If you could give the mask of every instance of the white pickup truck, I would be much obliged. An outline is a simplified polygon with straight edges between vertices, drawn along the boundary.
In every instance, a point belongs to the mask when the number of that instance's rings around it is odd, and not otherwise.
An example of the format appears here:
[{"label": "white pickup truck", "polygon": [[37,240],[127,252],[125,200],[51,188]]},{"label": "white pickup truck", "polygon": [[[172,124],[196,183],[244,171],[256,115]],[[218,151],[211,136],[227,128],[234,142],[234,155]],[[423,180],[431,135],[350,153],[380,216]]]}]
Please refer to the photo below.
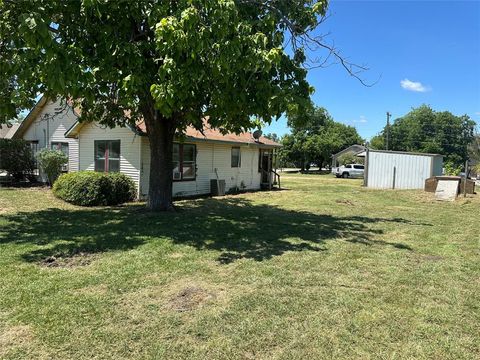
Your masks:
[{"label": "white pickup truck", "polygon": [[340,177],[347,178],[363,178],[364,176],[364,165],[360,164],[347,164],[332,169],[332,173],[338,178]]}]

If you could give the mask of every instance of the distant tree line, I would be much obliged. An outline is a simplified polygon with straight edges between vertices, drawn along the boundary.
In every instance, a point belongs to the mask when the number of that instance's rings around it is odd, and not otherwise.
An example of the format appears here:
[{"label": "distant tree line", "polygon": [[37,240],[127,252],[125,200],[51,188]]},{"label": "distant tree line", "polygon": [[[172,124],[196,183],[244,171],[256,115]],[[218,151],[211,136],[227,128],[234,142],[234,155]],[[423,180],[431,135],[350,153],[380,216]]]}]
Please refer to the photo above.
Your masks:
[{"label": "distant tree line", "polygon": [[445,156],[445,162],[447,166],[455,168],[461,167],[469,157],[472,157],[472,151],[478,150],[478,144],[475,150],[474,142],[475,140],[475,129],[476,123],[467,115],[457,116],[447,111],[434,111],[429,105],[423,105],[417,108],[414,108],[406,115],[397,119],[387,128],[387,126],[377,135],[371,139],[370,147],[376,149],[386,149],[387,132],[388,134],[388,149],[399,151],[411,151],[429,153],[437,153]]},{"label": "distant tree line", "polygon": [[354,127],[343,124],[334,120],[325,108],[319,107],[313,107],[311,111],[301,117],[297,116],[291,116],[288,120],[288,124],[291,129],[291,133],[282,137],[281,142],[283,146],[279,153],[279,166],[284,167],[294,166],[307,171],[312,163],[321,168],[330,163],[332,154],[336,153],[354,144],[362,144],[363,140]]}]

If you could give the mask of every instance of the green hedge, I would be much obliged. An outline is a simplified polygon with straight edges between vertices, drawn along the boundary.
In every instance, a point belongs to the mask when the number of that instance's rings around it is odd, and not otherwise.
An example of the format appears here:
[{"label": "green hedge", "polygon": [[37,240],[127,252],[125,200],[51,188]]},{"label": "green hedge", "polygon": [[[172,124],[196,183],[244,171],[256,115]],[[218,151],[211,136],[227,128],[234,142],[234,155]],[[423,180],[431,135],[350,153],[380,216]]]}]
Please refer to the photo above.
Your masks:
[{"label": "green hedge", "polygon": [[68,202],[76,205],[85,206],[94,206],[115,205],[134,200],[136,196],[136,190],[134,182],[127,176],[121,173],[104,173],[89,171],[81,171],[79,172],[74,172],[61,175],[55,182],[52,190],[55,196]]},{"label": "green hedge", "polygon": [[16,180],[20,180],[25,176],[33,176],[33,173],[35,166],[34,158],[30,146],[26,141],[19,139],[0,139],[0,169],[4,170],[13,176]]}]

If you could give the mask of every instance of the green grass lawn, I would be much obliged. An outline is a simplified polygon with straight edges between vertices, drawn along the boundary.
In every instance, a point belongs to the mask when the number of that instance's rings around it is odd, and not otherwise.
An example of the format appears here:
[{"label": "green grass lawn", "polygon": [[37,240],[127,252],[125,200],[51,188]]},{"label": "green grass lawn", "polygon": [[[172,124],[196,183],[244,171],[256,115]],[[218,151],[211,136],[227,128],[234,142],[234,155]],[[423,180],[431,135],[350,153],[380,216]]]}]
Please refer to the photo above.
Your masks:
[{"label": "green grass lawn", "polygon": [[410,359],[478,359],[480,355],[480,252],[479,233],[480,201],[476,195],[453,203],[434,202],[433,195],[417,191],[375,191],[362,188],[360,181],[313,175],[290,175],[281,177],[286,190],[177,202],[177,213],[152,214],[143,210],[143,204],[106,208],[78,208],[56,200],[48,190],[20,189],[0,189],[0,358],[13,359],[118,359],[127,358],[264,359],[367,358]]}]

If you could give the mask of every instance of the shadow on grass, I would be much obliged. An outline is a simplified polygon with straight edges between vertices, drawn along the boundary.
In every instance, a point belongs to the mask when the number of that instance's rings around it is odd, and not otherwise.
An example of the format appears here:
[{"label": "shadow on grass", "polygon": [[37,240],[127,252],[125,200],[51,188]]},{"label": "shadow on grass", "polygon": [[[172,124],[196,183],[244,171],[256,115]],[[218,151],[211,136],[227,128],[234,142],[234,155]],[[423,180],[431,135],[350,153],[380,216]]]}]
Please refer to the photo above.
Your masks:
[{"label": "shadow on grass", "polygon": [[401,218],[388,219],[357,216],[340,217],[288,210],[273,206],[252,204],[248,199],[232,197],[220,199],[212,198],[182,202],[175,213],[150,213],[143,210],[143,205],[132,205],[116,208],[67,210],[63,209],[48,209],[36,212],[28,212],[0,216],[0,220],[6,220],[6,225],[0,229],[0,243],[28,243],[42,246],[23,255],[24,261],[37,262],[49,256],[73,256],[79,253],[94,253],[127,250],[137,247],[145,243],[163,238],[171,239],[174,243],[188,245],[200,250],[214,250],[219,252],[218,261],[222,263],[229,263],[244,258],[260,261],[281,255],[289,251],[325,251],[325,242],[333,240],[340,240],[367,245],[391,246],[400,249],[412,250],[409,246],[401,243],[389,242],[376,239],[383,231],[372,226],[377,223],[393,222],[405,224],[420,225]]}]

